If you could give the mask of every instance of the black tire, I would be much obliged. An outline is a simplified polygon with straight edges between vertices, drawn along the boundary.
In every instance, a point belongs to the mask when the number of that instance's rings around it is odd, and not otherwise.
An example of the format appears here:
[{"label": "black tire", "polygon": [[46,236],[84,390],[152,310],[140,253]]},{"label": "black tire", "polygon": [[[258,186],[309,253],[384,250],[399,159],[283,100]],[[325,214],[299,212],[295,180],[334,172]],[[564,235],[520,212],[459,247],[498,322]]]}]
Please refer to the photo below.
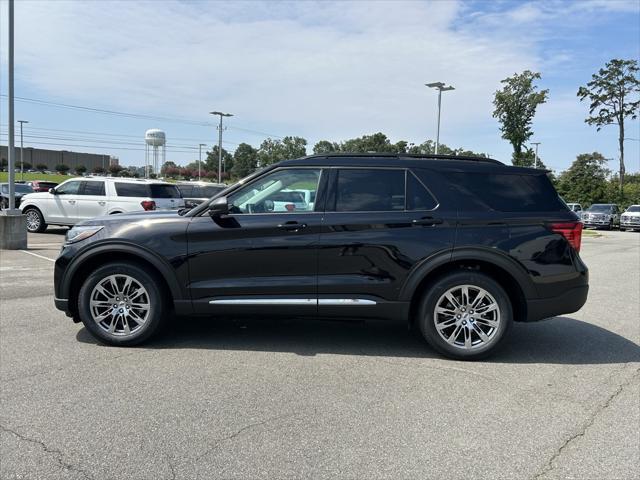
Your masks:
[{"label": "black tire", "polygon": [[[87,329],[92,335],[104,343],[115,346],[131,346],[139,344],[147,340],[158,331],[165,322],[168,309],[164,300],[163,289],[155,275],[142,266],[129,263],[115,262],[104,265],[91,274],[84,282],[80,290],[78,298],[78,310],[80,318]],[[121,333],[108,333],[105,324],[96,322],[92,313],[91,302],[91,296],[96,286],[112,275],[129,276],[146,289],[144,300],[148,300],[149,309],[146,321],[129,334]],[[117,314],[107,316],[103,322],[107,322]],[[123,323],[118,324],[116,320],[116,325],[120,325],[124,328]],[[127,325],[133,325],[129,319]]]},{"label": "black tire", "polygon": [[40,233],[46,231],[47,225],[43,216],[39,209],[35,207],[27,207],[22,213],[27,216],[27,231],[31,233]]},{"label": "black tire", "polygon": [[[495,352],[498,347],[502,344],[513,322],[512,306],[509,297],[503,288],[494,279],[483,273],[468,271],[458,271],[445,274],[428,286],[421,300],[417,322],[424,337],[434,349],[445,356],[455,359],[464,360],[476,360],[485,358]],[[456,287],[466,285],[485,290],[497,304],[499,317],[498,323],[488,336],[489,340],[467,348],[450,344],[438,332],[434,318],[436,306],[447,291]],[[454,324],[451,329],[459,328],[464,337],[464,327],[471,331],[475,316],[470,318],[468,327]],[[482,340],[476,332],[468,334],[470,338],[476,337],[475,342]],[[443,330],[443,335],[454,333],[450,330]],[[470,309],[467,314],[474,311]]]}]

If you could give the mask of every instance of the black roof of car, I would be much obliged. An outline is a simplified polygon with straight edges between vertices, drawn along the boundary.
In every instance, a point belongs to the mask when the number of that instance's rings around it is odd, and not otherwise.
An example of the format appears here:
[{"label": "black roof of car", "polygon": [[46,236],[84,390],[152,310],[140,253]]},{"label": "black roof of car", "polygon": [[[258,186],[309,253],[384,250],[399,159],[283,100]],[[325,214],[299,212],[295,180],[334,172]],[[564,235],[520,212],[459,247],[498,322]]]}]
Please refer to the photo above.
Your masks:
[{"label": "black roof of car", "polygon": [[510,173],[545,174],[548,170],[508,166],[497,160],[489,158],[479,157],[448,155],[426,155],[382,153],[330,153],[312,155],[296,159],[280,161],[276,166],[372,166],[426,168],[432,167],[459,170],[471,169],[476,171],[499,170]]}]

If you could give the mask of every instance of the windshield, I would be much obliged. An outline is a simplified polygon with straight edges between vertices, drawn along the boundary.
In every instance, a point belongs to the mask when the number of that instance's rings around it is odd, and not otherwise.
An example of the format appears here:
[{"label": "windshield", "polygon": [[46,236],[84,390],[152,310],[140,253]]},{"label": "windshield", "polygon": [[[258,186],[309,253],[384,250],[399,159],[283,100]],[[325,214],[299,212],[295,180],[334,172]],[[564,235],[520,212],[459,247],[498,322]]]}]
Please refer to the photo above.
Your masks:
[{"label": "windshield", "polygon": [[633,205],[635,206],[631,206],[625,211],[630,212],[640,212],[640,205]]},{"label": "windshield", "polygon": [[602,204],[595,204],[590,206],[588,210],[589,212],[608,213],[612,211],[613,210],[613,206],[612,205]]}]

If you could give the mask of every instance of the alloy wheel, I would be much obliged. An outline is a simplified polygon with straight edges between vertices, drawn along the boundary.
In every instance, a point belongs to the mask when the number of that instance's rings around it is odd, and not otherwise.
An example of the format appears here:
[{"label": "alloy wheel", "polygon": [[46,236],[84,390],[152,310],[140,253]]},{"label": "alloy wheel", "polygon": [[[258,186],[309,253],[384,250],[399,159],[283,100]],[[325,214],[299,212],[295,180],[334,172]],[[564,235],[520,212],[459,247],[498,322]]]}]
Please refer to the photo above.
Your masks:
[{"label": "alloy wheel", "polygon": [[26,214],[26,223],[28,231],[35,231],[39,229],[41,222],[40,217],[35,210],[29,210]]},{"label": "alloy wheel", "polygon": [[458,285],[446,291],[437,301],[433,317],[437,333],[449,344],[458,348],[468,350],[483,347],[493,342],[499,327],[501,319],[500,307],[494,297],[486,290],[480,287],[472,285]]},{"label": "alloy wheel", "polygon": [[123,274],[114,274],[106,277],[95,285],[90,296],[90,308],[91,316],[98,326],[110,335],[119,336],[127,336],[135,334],[144,326],[150,315],[151,305],[149,294],[143,285],[131,276]]}]

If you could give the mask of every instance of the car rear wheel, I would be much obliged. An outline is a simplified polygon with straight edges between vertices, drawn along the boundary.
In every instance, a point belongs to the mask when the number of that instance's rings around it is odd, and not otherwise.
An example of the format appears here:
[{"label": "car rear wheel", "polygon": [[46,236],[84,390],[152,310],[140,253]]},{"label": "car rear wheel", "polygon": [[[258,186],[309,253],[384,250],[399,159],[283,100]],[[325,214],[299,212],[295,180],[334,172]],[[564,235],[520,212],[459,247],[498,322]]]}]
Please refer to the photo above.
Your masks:
[{"label": "car rear wheel", "polygon": [[142,267],[133,264],[119,263],[110,263],[99,268],[86,279],[80,290],[78,308],[81,320],[87,329],[97,338],[107,344],[119,346],[129,346],[139,344],[153,335],[163,323],[166,311],[161,288],[155,276]]},{"label": "car rear wheel", "polygon": [[502,287],[490,277],[482,273],[465,271],[449,273],[440,278],[428,288],[422,299],[419,311],[419,323],[422,334],[430,345],[441,354],[452,358],[464,360],[474,360],[484,358],[492,353],[502,342],[512,323],[512,307],[508,296]]},{"label": "car rear wheel", "polygon": [[41,212],[36,208],[29,208],[23,213],[26,217],[26,221],[27,231],[31,233],[40,233],[47,229],[47,225]]}]

